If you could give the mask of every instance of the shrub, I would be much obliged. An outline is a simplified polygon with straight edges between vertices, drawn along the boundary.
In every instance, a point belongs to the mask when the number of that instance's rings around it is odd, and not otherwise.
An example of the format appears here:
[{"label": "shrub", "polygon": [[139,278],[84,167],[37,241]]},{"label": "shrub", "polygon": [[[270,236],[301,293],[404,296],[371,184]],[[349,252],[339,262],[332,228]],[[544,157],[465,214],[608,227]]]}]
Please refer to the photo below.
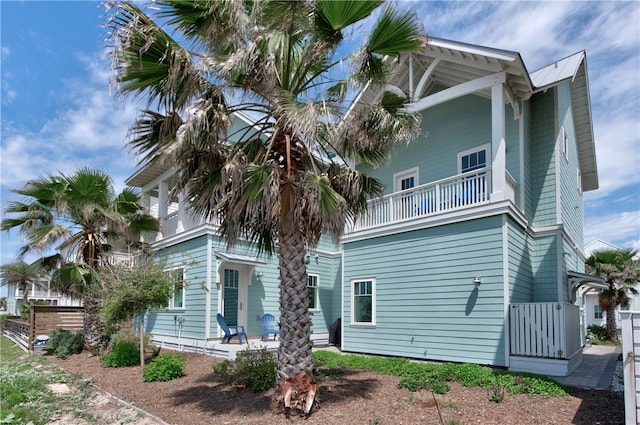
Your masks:
[{"label": "shrub", "polygon": [[597,325],[589,325],[587,328],[588,332],[589,332],[598,340],[605,340],[606,338],[607,332],[606,327]]},{"label": "shrub", "polygon": [[134,343],[128,342],[118,342],[109,353],[101,357],[100,362],[103,367],[124,367],[138,364],[140,360],[140,351]]},{"label": "shrub", "polygon": [[145,382],[160,381],[169,381],[180,377],[184,375],[184,365],[186,361],[186,358],[172,353],[166,353],[161,355],[160,355],[151,363],[145,366],[142,371],[143,379]]},{"label": "shrub", "polygon": [[253,392],[262,392],[272,388],[275,384],[275,378],[276,362],[273,353],[267,351],[265,347],[259,350],[243,350],[237,353],[235,364],[235,371],[237,376],[243,384],[250,387]]},{"label": "shrub", "polygon": [[272,388],[275,384],[275,379],[276,361],[273,353],[267,351],[265,347],[259,350],[252,350],[246,349],[237,353],[236,360],[233,362],[226,360],[214,363],[212,367],[215,374],[229,384],[240,385],[251,388],[253,392],[262,392]]},{"label": "shrub", "polygon": [[71,333],[69,330],[62,329],[58,330],[54,330],[49,336],[45,350],[46,354],[54,354],[58,357],[63,359],[73,354],[77,354],[81,352],[83,347],[83,337],[81,333]]}]

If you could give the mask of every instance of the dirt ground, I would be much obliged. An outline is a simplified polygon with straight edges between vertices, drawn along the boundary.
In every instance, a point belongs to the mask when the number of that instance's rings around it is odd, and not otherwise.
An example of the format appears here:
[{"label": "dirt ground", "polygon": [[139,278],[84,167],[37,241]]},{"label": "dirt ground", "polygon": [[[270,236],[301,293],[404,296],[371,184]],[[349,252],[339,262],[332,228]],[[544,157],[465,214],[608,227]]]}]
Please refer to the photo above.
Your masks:
[{"label": "dirt ground", "polygon": [[[450,392],[436,398],[430,393],[413,393],[397,387],[399,377],[380,375],[365,371],[347,371],[343,374],[334,375],[321,384],[319,392],[320,408],[308,418],[285,418],[283,414],[273,413],[270,409],[270,393],[254,394],[249,390],[234,388],[223,383],[213,374],[212,365],[217,359],[199,354],[181,353],[187,357],[186,376],[173,381],[146,383],[142,380],[139,367],[115,368],[101,368],[98,357],[83,353],[64,360],[51,357],[50,361],[70,372],[93,378],[94,385],[172,425],[224,424],[350,424],[366,425],[439,424],[455,425],[489,424],[562,424],[619,425],[624,423],[624,402],[622,393],[592,390],[570,389],[570,397],[529,397],[525,395],[508,395],[502,403],[490,402],[488,391],[478,388],[466,388],[452,382]],[[149,424],[148,418],[138,418],[136,422],[126,421],[138,425]],[[122,423],[118,413],[112,413],[113,423]],[[95,409],[107,409],[97,403]]]}]

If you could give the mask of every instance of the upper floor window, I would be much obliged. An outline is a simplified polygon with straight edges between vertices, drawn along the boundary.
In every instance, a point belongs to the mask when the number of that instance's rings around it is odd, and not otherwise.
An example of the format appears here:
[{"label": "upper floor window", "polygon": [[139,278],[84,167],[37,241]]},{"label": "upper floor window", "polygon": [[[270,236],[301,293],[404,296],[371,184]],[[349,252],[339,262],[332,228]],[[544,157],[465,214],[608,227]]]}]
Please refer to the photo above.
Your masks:
[{"label": "upper floor window", "polygon": [[169,270],[168,272],[170,277],[173,282],[173,288],[172,288],[168,303],[168,309],[183,309],[185,305],[184,273],[184,269],[179,268],[177,269]]},{"label": "upper floor window", "polygon": [[309,309],[314,310],[319,310],[319,304],[318,281],[318,275],[309,274],[308,279],[308,284],[307,286],[310,293],[310,298]]},{"label": "upper floor window", "polygon": [[418,184],[418,166],[413,168],[396,173],[393,175],[394,181],[394,192],[410,189],[414,187]]},{"label": "upper floor window", "polygon": [[357,324],[366,324],[375,325],[375,316],[376,312],[375,299],[375,279],[367,279],[365,280],[356,280],[352,281],[353,295],[352,318],[352,323]]},{"label": "upper floor window", "polygon": [[464,151],[458,153],[458,173],[463,173],[484,168],[487,166],[487,159],[489,151],[489,143],[481,146]]},{"label": "upper floor window", "polygon": [[560,145],[561,151],[564,157],[568,160],[568,135],[566,130],[564,126],[561,128],[560,137]]}]

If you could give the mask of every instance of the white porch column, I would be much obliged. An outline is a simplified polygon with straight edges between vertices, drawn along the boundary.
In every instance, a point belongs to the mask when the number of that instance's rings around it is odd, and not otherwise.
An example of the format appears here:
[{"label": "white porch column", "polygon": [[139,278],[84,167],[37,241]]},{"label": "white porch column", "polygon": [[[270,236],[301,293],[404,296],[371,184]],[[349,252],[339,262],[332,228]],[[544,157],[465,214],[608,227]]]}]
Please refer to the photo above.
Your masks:
[{"label": "white porch column", "polygon": [[186,197],[184,191],[181,191],[178,195],[178,215],[177,232],[182,232],[185,230],[185,226],[184,222],[186,218],[185,209],[185,202]]},{"label": "white porch column", "polygon": [[168,183],[164,180],[159,183],[158,190],[158,218],[160,222],[161,227],[158,233],[157,240],[163,239],[162,226],[167,215],[168,209]]},{"label": "white porch column", "polygon": [[505,130],[505,106],[503,88],[503,84],[494,84],[491,88],[492,136],[492,191],[490,197],[491,201],[496,201],[505,199],[506,172],[506,153]]}]

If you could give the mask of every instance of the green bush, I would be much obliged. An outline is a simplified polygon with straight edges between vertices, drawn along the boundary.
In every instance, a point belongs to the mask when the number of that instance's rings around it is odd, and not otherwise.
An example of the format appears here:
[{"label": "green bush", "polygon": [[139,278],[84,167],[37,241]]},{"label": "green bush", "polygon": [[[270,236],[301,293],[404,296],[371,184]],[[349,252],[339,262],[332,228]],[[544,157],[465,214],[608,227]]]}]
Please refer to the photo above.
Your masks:
[{"label": "green bush", "polygon": [[228,383],[236,385],[241,385],[251,388],[253,392],[263,392],[271,388],[275,385],[275,379],[276,361],[274,355],[264,348],[259,350],[252,350],[246,349],[237,353],[236,360],[233,362],[226,360],[214,363],[212,367],[215,374]]},{"label": "green bush", "polygon": [[275,384],[275,378],[276,362],[273,353],[267,351],[265,347],[259,350],[243,350],[237,353],[235,364],[235,370],[238,377],[241,378],[242,383],[251,388],[253,392],[262,392],[272,388]]},{"label": "green bush", "polygon": [[589,332],[598,340],[605,340],[606,338],[607,332],[606,327],[597,325],[589,325],[587,328],[588,332]]},{"label": "green bush", "polygon": [[184,366],[187,358],[170,353],[166,353],[161,355],[160,355],[151,363],[145,366],[142,371],[143,379],[145,382],[160,381],[169,381],[180,377],[184,375]]},{"label": "green bush", "polygon": [[81,352],[83,347],[83,337],[81,333],[71,333],[69,330],[61,329],[59,330],[54,330],[50,335],[46,345],[45,352],[48,354],[54,354],[58,357],[63,359],[73,354],[77,354]]},{"label": "green bush", "polygon": [[138,364],[140,360],[140,351],[134,343],[128,342],[118,342],[110,352],[101,357],[100,362],[102,367],[124,367]]}]

